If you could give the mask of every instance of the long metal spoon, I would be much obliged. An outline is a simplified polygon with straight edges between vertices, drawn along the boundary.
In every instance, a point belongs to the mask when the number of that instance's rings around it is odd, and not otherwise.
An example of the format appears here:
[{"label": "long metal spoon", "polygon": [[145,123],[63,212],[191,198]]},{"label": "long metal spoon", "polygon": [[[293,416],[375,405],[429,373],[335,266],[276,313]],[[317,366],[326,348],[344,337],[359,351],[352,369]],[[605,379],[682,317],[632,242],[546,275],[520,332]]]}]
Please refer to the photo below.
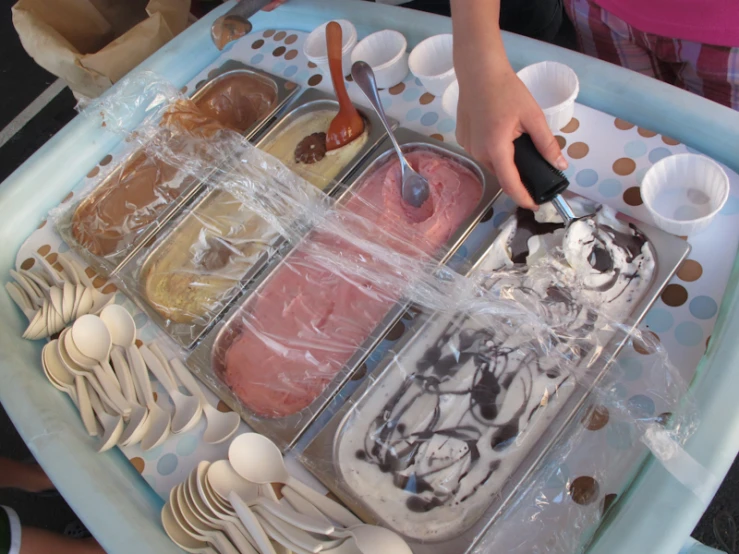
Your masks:
[{"label": "long metal spoon", "polygon": [[377,113],[386,130],[397,153],[401,164],[402,186],[402,197],[405,202],[417,208],[421,207],[429,197],[429,183],[425,178],[413,169],[406,159],[395,137],[389,124],[381,102],[373,70],[366,62],[358,61],[353,64],[351,71],[353,79],[365,95]]}]

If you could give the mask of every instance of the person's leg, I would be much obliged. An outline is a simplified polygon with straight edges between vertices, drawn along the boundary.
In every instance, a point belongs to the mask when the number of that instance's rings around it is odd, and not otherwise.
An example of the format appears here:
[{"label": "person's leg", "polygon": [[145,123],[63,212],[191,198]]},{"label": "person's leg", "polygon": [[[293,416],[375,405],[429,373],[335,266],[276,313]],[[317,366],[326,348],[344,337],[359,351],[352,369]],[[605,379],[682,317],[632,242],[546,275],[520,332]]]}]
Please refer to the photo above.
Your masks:
[{"label": "person's leg", "polygon": [[18,488],[30,492],[39,492],[49,490],[55,487],[43,471],[40,466],[33,464],[26,464],[9,459],[0,457],[0,488]]},{"label": "person's leg", "polygon": [[662,62],[651,53],[647,35],[635,30],[625,22],[602,9],[590,0],[565,0],[565,9],[575,28],[580,49],[583,53],[632,70],[674,84],[675,78],[674,72],[670,64]]},{"label": "person's leg", "polygon": [[42,529],[23,526],[21,534],[21,541],[19,554],[105,554],[105,552],[99,544],[93,539],[72,539],[59,534],[53,533]]},{"label": "person's leg", "polygon": [[[724,47],[708,45],[687,41],[663,39],[663,42],[675,43],[674,51],[679,65],[679,70],[677,74],[678,85],[694,93],[739,111],[739,48]],[[655,54],[661,55],[660,51]]]}]

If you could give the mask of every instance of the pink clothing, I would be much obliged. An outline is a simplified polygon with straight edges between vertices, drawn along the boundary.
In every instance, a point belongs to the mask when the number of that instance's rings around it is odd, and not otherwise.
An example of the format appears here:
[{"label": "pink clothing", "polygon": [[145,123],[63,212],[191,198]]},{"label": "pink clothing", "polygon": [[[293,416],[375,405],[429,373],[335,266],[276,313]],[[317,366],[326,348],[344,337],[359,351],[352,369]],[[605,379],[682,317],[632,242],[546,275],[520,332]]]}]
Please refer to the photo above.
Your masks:
[{"label": "pink clothing", "polygon": [[666,37],[719,46],[739,47],[739,0],[596,0],[597,4],[605,10],[625,21],[631,26],[645,32]]}]

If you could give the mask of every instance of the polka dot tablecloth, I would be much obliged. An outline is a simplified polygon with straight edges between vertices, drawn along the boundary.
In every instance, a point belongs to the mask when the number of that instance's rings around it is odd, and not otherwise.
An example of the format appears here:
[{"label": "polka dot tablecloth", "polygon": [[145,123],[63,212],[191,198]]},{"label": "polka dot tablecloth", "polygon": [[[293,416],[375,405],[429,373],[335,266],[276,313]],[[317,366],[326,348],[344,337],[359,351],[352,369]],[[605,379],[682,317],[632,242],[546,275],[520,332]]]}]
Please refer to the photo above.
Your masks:
[{"label": "polka dot tablecloth", "polygon": [[[739,176],[727,169],[731,182],[731,194],[725,207],[707,230],[688,239],[692,247],[691,254],[646,317],[642,326],[650,340],[660,342],[684,378],[689,381],[708,344],[739,242]],[[640,195],[639,183],[650,166],[667,155],[693,151],[675,140],[578,104],[573,119],[556,137],[571,165],[566,172],[572,183],[570,190],[608,205],[636,219],[651,222]],[[607,408],[599,406],[580,422],[587,431],[584,441],[565,458],[549,460],[556,470],[546,485],[576,505],[606,508],[616,500],[644,451],[637,447],[632,427],[609,416]],[[188,95],[216,69],[231,58],[306,86],[331,91],[331,81],[301,54],[306,33],[270,30],[250,34],[233,45],[182,89]],[[154,450],[143,452],[137,447],[125,448],[124,453],[151,486],[163,497],[201,460],[214,460],[225,456],[227,445],[208,446],[202,442],[203,420],[193,431],[173,437]],[[455,119],[442,112],[441,99],[427,93],[411,74],[404,82],[380,93],[387,112],[405,126],[445,142],[454,141]],[[623,351],[615,367],[619,379],[607,394],[624,401],[635,414],[657,418],[664,411],[659,394],[653,394],[644,370],[653,353],[648,344],[638,344]],[[510,199],[501,196],[451,262],[456,264],[483,245],[516,207]],[[18,267],[28,268],[35,264],[31,252],[38,251],[54,264],[56,253],[69,249],[44,221],[21,248],[17,258]],[[410,316],[400,321],[333,405],[340,404],[410,324]],[[162,335],[120,292],[115,299],[134,312],[139,334],[146,341]],[[87,179],[96,179],[115,166],[131,148],[125,145],[105,156],[89,174]],[[347,82],[350,94],[357,103],[366,105],[355,84]],[[115,286],[99,276],[94,283],[107,292],[115,292]],[[289,465],[305,480],[311,480],[292,458]],[[607,460],[610,468],[608,475],[602,475],[598,467]],[[317,427],[329,417],[330,411],[318,421]],[[64,201],[72,201],[75,193],[70,193]]]}]

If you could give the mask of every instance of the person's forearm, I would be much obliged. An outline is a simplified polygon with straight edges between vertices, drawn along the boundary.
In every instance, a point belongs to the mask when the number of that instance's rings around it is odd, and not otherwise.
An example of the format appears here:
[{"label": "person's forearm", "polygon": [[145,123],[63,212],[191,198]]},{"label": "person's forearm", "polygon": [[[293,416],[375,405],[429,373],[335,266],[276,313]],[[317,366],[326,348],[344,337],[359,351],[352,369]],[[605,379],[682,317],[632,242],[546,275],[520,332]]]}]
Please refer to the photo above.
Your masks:
[{"label": "person's forearm", "polygon": [[492,63],[495,67],[505,70],[510,70],[499,26],[500,6],[500,0],[451,0],[454,41],[454,50],[455,66],[459,68],[476,66],[470,60],[481,59]]}]

